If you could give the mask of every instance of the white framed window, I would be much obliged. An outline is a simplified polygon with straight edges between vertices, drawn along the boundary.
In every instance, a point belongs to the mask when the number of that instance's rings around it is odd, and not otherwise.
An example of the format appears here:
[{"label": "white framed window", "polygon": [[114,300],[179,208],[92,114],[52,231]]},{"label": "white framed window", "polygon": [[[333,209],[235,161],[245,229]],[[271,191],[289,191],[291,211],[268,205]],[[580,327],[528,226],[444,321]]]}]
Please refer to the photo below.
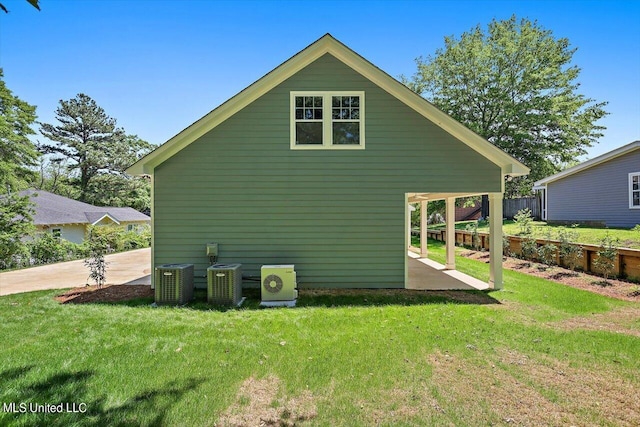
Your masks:
[{"label": "white framed window", "polygon": [[137,231],[136,229],[136,225],[134,224],[127,224],[127,232]]},{"label": "white framed window", "polygon": [[364,119],[365,115],[364,91],[292,91],[290,95],[291,139],[291,149],[364,149],[365,145]]},{"label": "white framed window", "polygon": [[51,231],[52,236],[55,238],[61,238],[62,233],[62,229],[60,228],[52,228]]},{"label": "white framed window", "polygon": [[629,209],[640,209],[640,172],[629,173]]}]

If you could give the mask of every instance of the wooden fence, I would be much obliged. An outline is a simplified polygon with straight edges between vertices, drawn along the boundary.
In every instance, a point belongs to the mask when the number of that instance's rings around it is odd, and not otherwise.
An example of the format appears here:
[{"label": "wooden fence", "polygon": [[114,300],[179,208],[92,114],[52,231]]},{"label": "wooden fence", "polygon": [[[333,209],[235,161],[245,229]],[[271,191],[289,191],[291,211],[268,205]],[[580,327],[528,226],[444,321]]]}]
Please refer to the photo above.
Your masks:
[{"label": "wooden fence", "polygon": [[507,199],[503,199],[503,217],[510,219],[512,219],[518,211],[528,208],[530,209],[533,217],[539,219],[541,218],[541,209],[540,202],[538,197],[523,197],[525,198]]},{"label": "wooden fence", "polygon": [[[618,248],[613,274],[617,276],[626,278],[637,282],[640,281],[640,250],[625,248]],[[602,274],[595,267],[593,262],[597,257],[597,253],[601,248],[597,246],[584,244],[580,244],[583,251],[582,264],[578,267],[583,271],[596,274]],[[456,245],[473,247],[473,232],[461,230],[456,230]],[[522,238],[515,236],[505,236],[509,241],[509,251],[513,254],[520,255],[521,245]],[[427,233],[429,238],[441,241],[445,241],[446,237],[446,230],[428,230]],[[489,237],[488,233],[480,232],[478,234],[480,247],[487,250],[489,249]],[[536,242],[538,246],[550,243],[560,246],[560,241],[538,239]],[[556,253],[556,264],[563,266],[562,260]]]}]

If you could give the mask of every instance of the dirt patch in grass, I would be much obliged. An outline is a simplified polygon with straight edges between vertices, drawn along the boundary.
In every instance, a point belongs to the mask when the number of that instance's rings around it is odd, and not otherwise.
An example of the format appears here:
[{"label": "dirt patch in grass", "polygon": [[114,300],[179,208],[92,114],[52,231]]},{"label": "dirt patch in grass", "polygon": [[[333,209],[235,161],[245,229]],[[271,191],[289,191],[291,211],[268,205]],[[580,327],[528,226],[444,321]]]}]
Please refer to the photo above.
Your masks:
[{"label": "dirt patch in grass", "polygon": [[559,327],[566,330],[581,329],[604,331],[630,335],[640,337],[640,330],[636,325],[640,325],[640,307],[636,306],[630,307],[623,307],[604,313],[593,314],[589,316],[583,316],[571,318],[558,323],[549,324],[555,327]]},{"label": "dirt patch in grass", "polygon": [[[534,262],[511,257],[503,257],[503,267],[512,270],[522,273],[538,277],[558,283],[596,293],[621,300],[640,302],[640,284],[614,279],[609,279],[605,282],[602,277],[596,276],[575,271],[556,266],[548,266],[544,264]],[[489,254],[485,252],[466,250],[461,252],[461,256],[489,263]]]},{"label": "dirt patch in grass", "polygon": [[55,300],[62,304],[71,303],[77,304],[94,303],[105,303],[125,301],[140,298],[154,297],[154,293],[150,286],[146,285],[105,285],[100,288],[94,285],[81,287],[71,289],[55,297]]},{"label": "dirt patch in grass", "polygon": [[[436,353],[430,356],[429,362],[433,368],[433,382],[439,402],[445,413],[455,410],[464,423],[511,425],[602,425],[635,426],[640,425],[640,411],[635,398],[640,392],[638,386],[606,370],[575,369],[557,360],[533,360],[526,355],[510,350],[498,350],[496,359],[472,363],[446,353]],[[483,414],[478,408],[485,408]]]},{"label": "dirt patch in grass", "polygon": [[223,426],[293,426],[298,425],[317,416],[315,400],[311,392],[306,390],[299,396],[290,398],[282,394],[280,380],[273,375],[263,379],[249,378],[242,384],[236,396],[236,401],[224,411],[216,425]]}]

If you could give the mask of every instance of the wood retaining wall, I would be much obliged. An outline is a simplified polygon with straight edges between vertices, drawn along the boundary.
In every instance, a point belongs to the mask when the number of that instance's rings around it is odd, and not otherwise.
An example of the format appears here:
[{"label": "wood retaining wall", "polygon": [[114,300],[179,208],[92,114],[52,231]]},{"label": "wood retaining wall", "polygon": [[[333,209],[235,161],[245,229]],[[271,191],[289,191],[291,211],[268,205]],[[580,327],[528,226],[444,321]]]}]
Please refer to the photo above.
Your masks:
[{"label": "wood retaining wall", "polygon": [[[640,250],[625,248],[618,248],[613,273],[614,275],[636,281],[640,281]],[[580,244],[583,251],[583,256],[581,264],[578,268],[586,272],[597,274],[602,274],[594,267],[594,260],[598,257],[596,253],[600,250],[599,246],[584,244]],[[473,233],[470,231],[460,230],[456,230],[455,236],[457,246],[473,247]],[[515,236],[506,236],[509,240],[509,249],[512,254],[520,255],[521,245],[522,238]],[[446,230],[427,230],[428,238],[441,241],[445,241],[446,237]],[[485,232],[478,232],[480,243],[480,247],[486,250],[489,250],[489,235]],[[559,246],[561,242],[553,240],[535,239],[538,247],[549,243]],[[562,260],[560,259],[557,250],[556,259],[558,265],[564,266]]]}]

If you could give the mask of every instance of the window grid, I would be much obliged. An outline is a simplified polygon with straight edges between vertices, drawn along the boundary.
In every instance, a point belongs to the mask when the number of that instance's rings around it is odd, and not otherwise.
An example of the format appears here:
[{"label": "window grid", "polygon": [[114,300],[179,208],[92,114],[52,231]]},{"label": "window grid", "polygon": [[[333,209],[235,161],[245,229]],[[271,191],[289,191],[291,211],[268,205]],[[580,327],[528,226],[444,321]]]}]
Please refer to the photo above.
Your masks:
[{"label": "window grid", "polygon": [[633,209],[640,209],[640,171],[635,173],[629,173],[629,207]]},{"label": "window grid", "polygon": [[364,92],[343,92],[339,91],[331,92],[295,92],[291,91],[291,149],[364,149]]}]

